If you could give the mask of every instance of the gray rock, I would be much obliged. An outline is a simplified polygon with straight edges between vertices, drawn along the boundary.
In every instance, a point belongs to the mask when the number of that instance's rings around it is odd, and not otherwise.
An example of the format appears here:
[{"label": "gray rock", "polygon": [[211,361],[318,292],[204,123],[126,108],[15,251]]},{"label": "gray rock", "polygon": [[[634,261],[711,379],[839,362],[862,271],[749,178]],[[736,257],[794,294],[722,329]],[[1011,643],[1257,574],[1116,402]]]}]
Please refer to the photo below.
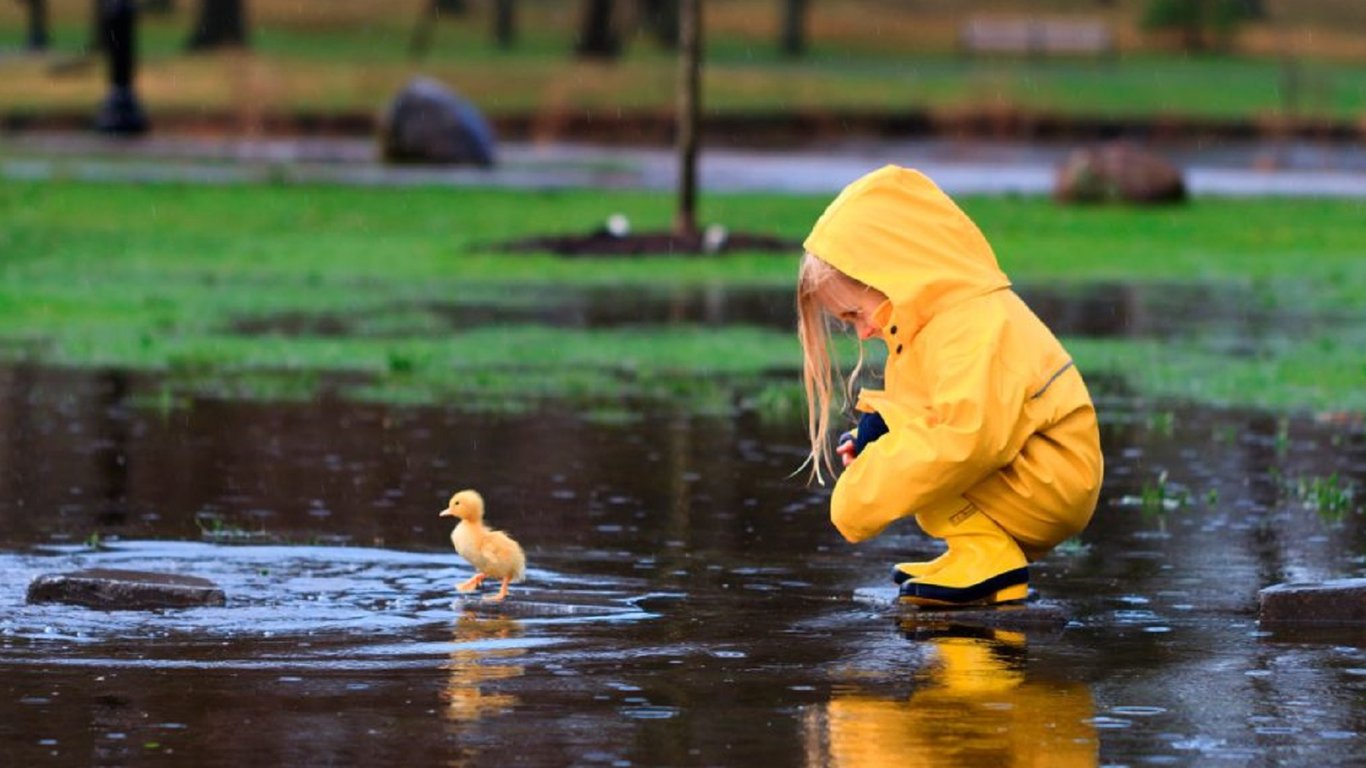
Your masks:
[{"label": "gray rock", "polygon": [[107,610],[141,610],[163,608],[176,608],[225,605],[224,592],[211,581],[197,577],[163,573],[108,569],[88,569],[64,574],[47,574],[37,577],[29,586],[26,600],[30,603],[66,603]]},{"label": "gray rock", "polygon": [[495,161],[495,141],[493,131],[478,109],[441,83],[431,78],[419,77],[409,82],[389,106],[382,119],[380,140],[383,159],[389,162],[406,163],[494,166]]},{"label": "gray rock", "polygon": [[1055,179],[1054,196],[1059,202],[1080,203],[1122,202],[1143,204],[1179,202],[1186,199],[1187,191],[1182,173],[1175,165],[1160,155],[1131,143],[1121,141],[1077,150],[1069,155],[1058,168]]},{"label": "gray rock", "polygon": [[1259,622],[1263,625],[1366,625],[1366,578],[1354,578],[1308,583],[1290,583],[1274,585],[1259,591]]}]

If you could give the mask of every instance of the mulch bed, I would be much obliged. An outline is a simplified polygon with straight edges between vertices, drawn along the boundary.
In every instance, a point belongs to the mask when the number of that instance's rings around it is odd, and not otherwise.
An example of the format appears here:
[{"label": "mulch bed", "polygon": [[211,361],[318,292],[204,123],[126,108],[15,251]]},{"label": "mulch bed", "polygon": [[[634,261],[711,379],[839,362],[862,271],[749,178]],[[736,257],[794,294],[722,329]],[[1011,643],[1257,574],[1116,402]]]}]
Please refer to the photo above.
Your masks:
[{"label": "mulch bed", "polygon": [[716,255],[736,251],[776,251],[800,254],[802,242],[770,235],[709,229],[690,235],[681,235],[668,231],[643,232],[618,235],[605,231],[576,235],[537,236],[503,244],[499,249],[507,252],[547,252],[570,257],[675,255]]}]

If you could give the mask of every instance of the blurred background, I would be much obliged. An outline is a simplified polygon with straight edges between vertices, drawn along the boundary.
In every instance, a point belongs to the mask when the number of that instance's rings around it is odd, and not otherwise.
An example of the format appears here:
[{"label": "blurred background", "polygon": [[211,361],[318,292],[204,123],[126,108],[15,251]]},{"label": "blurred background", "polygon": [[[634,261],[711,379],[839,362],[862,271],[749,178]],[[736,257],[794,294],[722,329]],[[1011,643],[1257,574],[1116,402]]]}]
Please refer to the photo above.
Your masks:
[{"label": "blurred background", "polygon": [[[941,0],[728,0],[704,3],[702,114],[708,143],[807,143],[825,136],[961,134],[1035,138],[1133,133],[1241,137],[1293,134],[1358,142],[1366,124],[1366,5],[1356,0],[1049,0],[1033,3]],[[462,95],[487,117],[500,139],[670,142],[677,79],[678,0],[335,0],[311,3],[289,0],[19,0],[0,4],[0,119],[7,130],[88,127],[110,87],[111,72],[98,18],[125,5],[135,14],[133,89],[154,131],[232,135],[369,134],[375,130],[384,108],[415,74],[431,76]]]}]

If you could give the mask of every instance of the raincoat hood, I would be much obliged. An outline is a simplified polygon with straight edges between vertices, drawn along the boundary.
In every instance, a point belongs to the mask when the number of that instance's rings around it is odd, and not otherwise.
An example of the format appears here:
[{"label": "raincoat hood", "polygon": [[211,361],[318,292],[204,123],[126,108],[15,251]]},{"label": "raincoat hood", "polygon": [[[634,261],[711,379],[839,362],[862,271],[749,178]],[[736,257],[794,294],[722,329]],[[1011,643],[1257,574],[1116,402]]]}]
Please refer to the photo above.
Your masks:
[{"label": "raincoat hood", "polygon": [[806,250],[842,272],[882,292],[901,313],[909,313],[916,329],[937,313],[965,300],[1011,286],[987,241],[969,217],[927,177],[915,170],[889,165],[868,174],[847,186],[826,209],[803,244]]}]

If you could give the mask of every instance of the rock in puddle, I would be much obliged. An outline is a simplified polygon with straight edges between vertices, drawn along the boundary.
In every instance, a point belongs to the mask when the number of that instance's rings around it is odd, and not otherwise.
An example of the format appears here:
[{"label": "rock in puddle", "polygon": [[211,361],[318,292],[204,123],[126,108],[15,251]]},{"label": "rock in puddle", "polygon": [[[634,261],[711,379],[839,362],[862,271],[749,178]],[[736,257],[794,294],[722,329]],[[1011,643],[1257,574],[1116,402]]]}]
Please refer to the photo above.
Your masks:
[{"label": "rock in puddle", "polygon": [[1266,626],[1337,625],[1366,625],[1366,577],[1315,582],[1277,584],[1259,591],[1259,623]]},{"label": "rock in puddle", "polygon": [[45,574],[34,579],[29,586],[26,599],[30,603],[65,603],[107,610],[144,610],[164,608],[181,608],[225,605],[225,594],[216,584],[204,578],[168,573],[96,568],[67,573]]}]

